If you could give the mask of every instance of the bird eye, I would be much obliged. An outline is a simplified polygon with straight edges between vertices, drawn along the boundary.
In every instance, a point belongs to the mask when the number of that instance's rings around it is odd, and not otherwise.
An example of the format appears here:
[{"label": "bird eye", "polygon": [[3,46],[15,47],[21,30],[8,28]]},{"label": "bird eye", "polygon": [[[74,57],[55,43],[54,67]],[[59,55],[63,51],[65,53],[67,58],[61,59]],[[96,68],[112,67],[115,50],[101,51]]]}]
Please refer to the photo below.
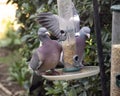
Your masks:
[{"label": "bird eye", "polygon": [[62,34],[66,33],[62,30],[59,32]]},{"label": "bird eye", "polygon": [[72,58],[76,61],[80,60],[79,59],[78,55],[76,55]]},{"label": "bird eye", "polygon": [[60,31],[60,32],[62,36],[66,36],[67,32],[63,30]]}]

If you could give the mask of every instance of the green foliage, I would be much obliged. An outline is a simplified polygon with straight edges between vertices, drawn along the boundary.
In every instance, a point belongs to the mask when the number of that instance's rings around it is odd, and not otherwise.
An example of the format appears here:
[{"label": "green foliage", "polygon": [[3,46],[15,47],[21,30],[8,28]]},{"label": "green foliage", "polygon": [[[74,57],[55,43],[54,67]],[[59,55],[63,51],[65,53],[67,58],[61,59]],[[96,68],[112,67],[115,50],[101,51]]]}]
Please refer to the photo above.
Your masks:
[{"label": "green foliage", "polygon": [[[98,76],[94,76],[92,77],[86,78],[78,80],[66,81],[54,81],[52,86],[48,85],[50,84],[44,84],[48,87],[45,87],[46,92],[47,90],[46,96],[52,96],[50,95],[55,96],[101,96],[100,91],[101,91],[100,84],[101,83],[98,83],[100,78]],[[97,94],[97,95],[94,94],[98,93]]]},{"label": "green foliage", "polygon": [[22,61],[18,61],[12,64],[10,68],[9,69],[10,74],[11,78],[9,79],[17,81],[19,85],[20,84],[22,86],[24,86],[24,88],[28,88],[28,83],[29,85],[28,78],[29,77],[30,77],[28,66],[27,62],[26,64],[26,59],[24,58],[22,58]]},{"label": "green foliage", "polygon": [[0,47],[9,47],[7,48],[14,50],[12,49],[16,49],[20,44],[21,46],[21,42],[20,38],[17,38],[18,35],[14,32],[9,32],[8,34],[11,36],[4,39],[0,40]]},{"label": "green foliage", "polygon": [[45,87],[46,92],[47,90],[46,95],[59,96],[63,96],[67,93],[68,87],[68,83],[64,81],[55,81],[54,83],[53,81],[53,86],[52,87],[48,85],[48,86]]}]

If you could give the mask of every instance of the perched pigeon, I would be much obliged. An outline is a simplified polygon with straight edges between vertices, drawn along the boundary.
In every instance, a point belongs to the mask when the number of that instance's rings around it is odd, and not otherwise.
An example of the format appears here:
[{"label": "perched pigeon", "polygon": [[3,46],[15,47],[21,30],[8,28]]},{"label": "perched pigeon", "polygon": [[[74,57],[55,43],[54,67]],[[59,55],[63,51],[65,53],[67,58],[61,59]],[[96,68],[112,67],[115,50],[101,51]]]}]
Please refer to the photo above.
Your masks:
[{"label": "perched pigeon", "polygon": [[47,29],[43,27],[44,28],[40,28],[38,32],[39,38],[42,42],[42,46],[41,46],[35,50],[32,56],[32,58],[30,62],[30,66],[35,72],[36,70],[36,73],[41,75],[43,71],[44,72],[48,70],[50,70],[54,71],[54,69],[56,66],[60,61],[60,60],[62,53],[62,47],[57,41],[53,40],[50,39],[47,33]]},{"label": "perched pigeon", "polygon": [[79,67],[83,67],[82,60],[83,62],[84,49],[85,49],[86,41],[87,38],[90,38],[90,28],[88,27],[82,27],[80,31],[75,34],[76,40],[76,55],[74,55],[73,59],[74,61],[74,65]]}]

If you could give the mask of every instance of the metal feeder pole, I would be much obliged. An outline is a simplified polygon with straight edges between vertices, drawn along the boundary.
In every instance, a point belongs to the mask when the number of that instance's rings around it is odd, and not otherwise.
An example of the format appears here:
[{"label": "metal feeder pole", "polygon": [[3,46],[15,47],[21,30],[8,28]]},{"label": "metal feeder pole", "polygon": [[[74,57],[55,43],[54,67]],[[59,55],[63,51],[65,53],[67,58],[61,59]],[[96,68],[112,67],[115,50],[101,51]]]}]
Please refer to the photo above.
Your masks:
[{"label": "metal feeder pole", "polygon": [[100,21],[98,9],[98,1],[97,0],[93,0],[94,15],[94,22],[96,34],[97,42],[97,48],[99,61],[100,73],[101,78],[101,82],[102,86],[101,84],[102,90],[102,96],[108,96],[108,92],[105,90],[107,89],[106,82],[105,70],[104,63],[103,52],[102,48],[101,35]]}]

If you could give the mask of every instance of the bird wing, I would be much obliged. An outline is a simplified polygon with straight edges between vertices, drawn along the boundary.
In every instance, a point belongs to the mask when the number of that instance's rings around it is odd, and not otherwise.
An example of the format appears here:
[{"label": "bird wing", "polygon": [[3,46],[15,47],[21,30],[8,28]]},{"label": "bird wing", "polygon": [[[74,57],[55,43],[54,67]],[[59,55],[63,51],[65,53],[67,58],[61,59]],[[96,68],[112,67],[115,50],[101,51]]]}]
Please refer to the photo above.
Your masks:
[{"label": "bird wing", "polygon": [[[80,29],[80,24],[79,26],[80,22],[80,19],[76,9],[74,5],[74,3],[72,9],[73,11],[73,16],[72,17],[68,17],[71,19],[67,20],[63,17],[61,17],[57,15],[53,14],[50,12],[45,12],[41,13],[37,16],[37,20],[39,23],[40,24],[44,27],[48,29],[48,30],[52,32],[52,35],[58,38],[62,37],[60,36],[62,35],[60,34],[65,35],[61,33],[61,30],[62,30],[67,31],[63,29],[66,29],[66,25],[68,28],[68,26],[73,25],[74,22],[74,27],[76,32],[78,32]],[[61,29],[60,30],[60,24],[61,24],[63,28]],[[66,14],[65,14],[66,16],[68,15]]]},{"label": "bird wing", "polygon": [[38,51],[36,50],[35,50],[30,61],[29,65],[33,70],[37,70],[37,68],[41,66],[42,63],[41,62],[39,59]]},{"label": "bird wing", "polygon": [[53,14],[49,12],[47,13],[41,13],[37,16],[37,20],[42,26],[46,28],[53,33],[54,36],[59,37],[60,32],[59,23],[59,18],[58,20],[59,17],[58,16]]}]

